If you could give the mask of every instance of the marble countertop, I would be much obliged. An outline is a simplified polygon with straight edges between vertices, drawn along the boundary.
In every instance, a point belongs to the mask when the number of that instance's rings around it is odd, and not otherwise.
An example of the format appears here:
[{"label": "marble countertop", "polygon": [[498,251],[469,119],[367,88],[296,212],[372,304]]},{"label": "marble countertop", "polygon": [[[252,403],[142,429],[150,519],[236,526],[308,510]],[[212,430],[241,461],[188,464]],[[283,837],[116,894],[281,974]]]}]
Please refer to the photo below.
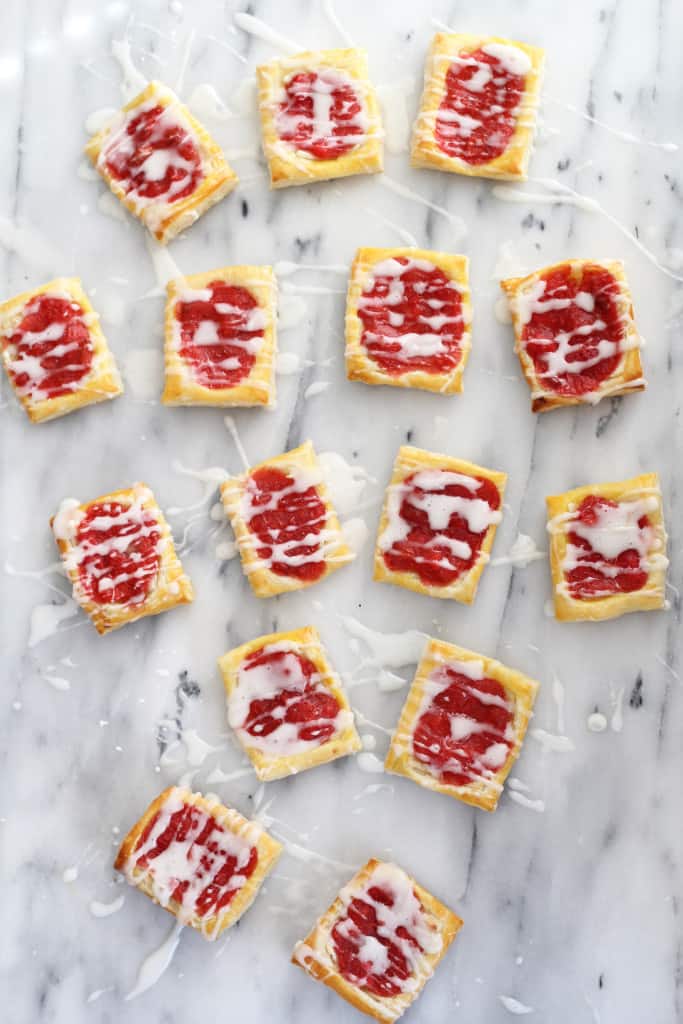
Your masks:
[{"label": "marble countertop", "polygon": [[[389,147],[385,178],[360,178],[270,193],[259,152],[251,82],[255,65],[281,49],[235,26],[236,2],[15,2],[5,5],[0,50],[0,264],[4,297],[63,273],[83,277],[128,384],[124,397],[41,426],[30,425],[3,379],[0,410],[3,699],[0,703],[3,1020],[10,1024],[181,1024],[227,1018],[244,1023],[356,1020],[353,1009],[289,965],[290,950],[352,872],[371,855],[395,859],[464,918],[465,927],[407,1020],[502,1024],[515,1014],[554,1024],[669,1024],[683,1015],[680,787],[683,770],[683,701],[678,587],[683,586],[681,440],[683,257],[681,150],[649,143],[680,143],[682,5],[584,0],[569,5],[441,2],[389,4],[255,1],[248,10],[301,48],[362,45],[385,104]],[[118,106],[136,74],[163,79],[200,111],[242,178],[239,188],[168,249],[183,273],[229,264],[279,262],[285,299],[279,348],[287,353],[276,411],[236,410],[233,423],[251,463],[309,439],[355,467],[360,496],[343,511],[366,522],[368,539],[355,563],[313,589],[264,602],[254,597],[229,551],[230,530],[212,515],[216,485],[202,480],[208,467],[240,470],[239,452],[221,410],[161,407],[162,280],[174,270],[84,168],[82,150],[94,111]],[[492,655],[542,681],[534,725],[552,739],[529,737],[514,772],[521,800],[506,793],[492,816],[377,771],[372,757],[346,759],[261,788],[229,736],[216,657],[232,646],[268,631],[314,623],[348,682],[367,745],[382,759],[406,691],[377,686],[388,661],[374,633],[363,641],[349,617],[385,634],[417,629]],[[545,549],[544,496],[575,486],[655,470],[661,474],[670,544],[671,609],[598,624],[559,624],[544,613],[551,589],[546,559],[488,567],[473,607],[436,601],[372,582],[372,538],[395,451],[405,441],[508,471],[507,506],[493,555],[505,556],[521,532]],[[158,790],[191,772],[192,785],[265,820],[287,850],[250,913],[216,945],[184,933],[172,963],[153,989],[126,1003],[142,961],[169,935],[171,919],[117,879],[111,865],[120,838]],[[496,320],[497,277],[570,256],[624,258],[646,350],[646,393],[534,417],[507,327]],[[529,184],[512,187],[408,168],[405,130],[414,115],[433,20],[540,44],[548,50],[542,121]],[[475,320],[464,395],[451,398],[348,383],[343,368],[344,273],[358,245],[392,246],[411,242],[470,255]],[[101,638],[68,603],[47,520],[65,495],[89,499],[139,479],[147,481],[168,514],[197,594],[195,604]],[[601,734],[586,727],[596,709],[605,719]],[[410,664],[390,670],[409,681]]]}]

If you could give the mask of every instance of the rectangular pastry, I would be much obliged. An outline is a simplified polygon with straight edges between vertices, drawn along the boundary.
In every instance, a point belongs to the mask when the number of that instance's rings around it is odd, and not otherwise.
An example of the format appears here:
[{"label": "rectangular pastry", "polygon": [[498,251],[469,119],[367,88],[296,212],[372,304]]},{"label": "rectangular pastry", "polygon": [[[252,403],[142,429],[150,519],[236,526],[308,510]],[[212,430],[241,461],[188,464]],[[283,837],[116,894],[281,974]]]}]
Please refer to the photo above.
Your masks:
[{"label": "rectangular pastry", "polygon": [[84,504],[71,497],[63,500],[57,513],[50,522],[68,576],[73,586],[73,596],[92,620],[98,632],[102,634],[149,615],[154,615],[193,600],[193,588],[176,554],[170,529],[151,491],[145,484],[137,483],[130,488],[113,492]]},{"label": "rectangular pastry", "polygon": [[270,266],[231,266],[170,281],[167,286],[167,299],[165,321],[165,385],[162,400],[167,405],[272,406],[275,402],[276,310],[276,277]]},{"label": "rectangular pastry", "polygon": [[625,481],[584,486],[547,499],[550,558],[556,619],[565,621],[609,619],[630,612],[665,608],[666,571],[668,564],[661,492],[657,474],[650,472]]},{"label": "rectangular pastry", "polygon": [[433,453],[409,446],[401,446],[396,459],[381,517],[375,554],[374,579],[395,584],[425,594],[470,604],[474,601],[480,577],[489,558],[498,524],[502,517],[502,504],[507,475],[452,457]]},{"label": "rectangular pastry", "polygon": [[213,205],[234,189],[238,180],[215,141],[172,91],[161,83],[153,81],[137,96],[125,105],[112,121],[90,139],[84,150],[113,193],[149,230],[160,243],[165,244],[192,224]]},{"label": "rectangular pastry", "polygon": [[526,179],[535,129],[544,58],[543,50],[527,44],[490,36],[440,32],[434,36],[426,63],[422,100],[414,129],[411,157],[412,166],[434,168],[463,175],[512,180]]},{"label": "rectangular pastry", "polygon": [[256,68],[263,149],[270,170],[271,187],[278,188],[358,174],[380,172],[383,167],[383,136],[378,101],[368,77],[367,54],[361,49],[334,49],[300,54],[275,60]]},{"label": "rectangular pastry", "polygon": [[472,311],[468,279],[468,257],[411,248],[360,248],[351,269],[346,310],[346,366],[348,378],[370,384],[417,388],[447,394],[461,392],[463,373],[471,345],[470,330]]},{"label": "rectangular pastry", "polygon": [[180,923],[193,927],[209,940],[214,940],[225,930],[235,924],[249,907],[281,854],[282,846],[269,836],[257,822],[249,821],[235,810],[222,805],[215,796],[203,796],[181,787],[170,787],[155,799],[122,842],[114,866],[125,875],[128,882],[176,917]]},{"label": "rectangular pastry", "polygon": [[257,596],[266,597],[312,585],[353,559],[354,555],[346,543],[335,511],[329,499],[321,468],[312,444],[309,440],[296,449],[260,463],[239,476],[230,478],[221,485],[223,505],[232,525],[242,561],[243,570]]},{"label": "rectangular pastry", "polygon": [[417,998],[437,967],[462,925],[462,920],[421,886],[399,866],[372,858],[345,886],[305,939],[295,945],[292,962],[329,987],[356,1008],[378,1021],[393,1024]]},{"label": "rectangular pastry", "polygon": [[218,659],[227,695],[228,720],[261,781],[271,781],[323,764],[362,749],[352,711],[340,680],[330,664],[316,628],[309,626],[293,631],[275,633],[257,638],[230,651]]},{"label": "rectangular pastry", "polygon": [[515,337],[515,350],[531,392],[533,412],[546,411],[564,406],[586,403],[595,404],[605,397],[625,394],[645,389],[640,353],[641,340],[635,325],[631,295],[621,261],[573,259],[546,267],[524,277],[502,280],[501,286],[509,302]]},{"label": "rectangular pastry", "polygon": [[0,305],[0,348],[3,363],[14,392],[32,422],[53,419],[85,406],[119,396],[123,390],[119,373],[95,312],[78,278],[58,278],[38,288],[20,294]]},{"label": "rectangular pastry", "polygon": [[392,739],[385,763],[386,771],[405,776],[427,788],[489,811],[495,810],[505,781],[521,749],[538,688],[538,683],[492,659],[446,642],[430,638],[425,649]]}]

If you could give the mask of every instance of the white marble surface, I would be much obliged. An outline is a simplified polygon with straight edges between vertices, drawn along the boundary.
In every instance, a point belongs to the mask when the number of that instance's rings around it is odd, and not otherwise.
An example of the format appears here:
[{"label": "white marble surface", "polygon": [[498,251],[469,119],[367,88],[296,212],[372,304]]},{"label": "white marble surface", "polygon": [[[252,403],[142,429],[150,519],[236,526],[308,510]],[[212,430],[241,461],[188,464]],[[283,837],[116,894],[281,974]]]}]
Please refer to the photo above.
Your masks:
[{"label": "white marble surface", "polygon": [[[372,4],[337,0],[336,15],[354,41],[368,49],[373,80],[405,98],[412,118],[433,16],[460,29],[498,33],[546,46],[548,59],[542,132],[530,171],[598,200],[604,213],[542,202],[547,185],[525,186],[535,197],[519,204],[494,196],[490,183],[409,169],[401,143],[402,109],[393,102],[387,174],[450,213],[446,216],[364,178],[270,194],[256,153],[255,117],[207,121],[243,178],[239,188],[170,248],[186,273],[240,261],[349,265],[356,246],[401,244],[400,228],[426,247],[465,252],[471,256],[475,325],[465,394],[451,398],[350,384],[343,375],[343,273],[302,271],[284,281],[332,291],[295,293],[307,308],[300,324],[281,332],[281,349],[311,360],[299,374],[280,377],[277,411],[238,411],[234,420],[252,462],[311,438],[320,450],[335,450],[370,473],[361,511],[371,535],[396,448],[407,439],[509,472],[508,506],[493,553],[504,556],[521,530],[544,547],[544,496],[575,485],[655,470],[661,473],[670,539],[672,609],[599,624],[558,625],[543,613],[551,591],[545,559],[524,568],[489,567],[473,608],[432,600],[371,582],[371,541],[354,564],[307,592],[265,602],[252,597],[236,561],[218,562],[214,549],[230,535],[208,516],[213,500],[171,519],[197,593],[195,604],[100,639],[79,613],[41,642],[28,647],[33,610],[67,593],[63,577],[38,573],[56,559],[46,520],[64,495],[91,498],[140,478],[151,484],[163,508],[195,505],[204,485],[172,467],[239,469],[238,453],[219,411],[159,406],[162,301],[142,227],[102,210],[103,185],[78,176],[88,114],[121,103],[119,64],[109,56],[112,40],[128,38],[140,72],[179,85],[183,98],[208,81],[235,114],[251,110],[247,82],[257,63],[278,50],[234,28],[235,2],[10,2],[3,5],[0,44],[0,268],[3,297],[62,273],[82,275],[128,379],[126,396],[42,426],[30,426],[3,381],[0,417],[1,477],[2,821],[2,1019],[9,1024],[108,1022],[174,1024],[223,1019],[247,1023],[355,1020],[354,1010],[288,964],[291,948],[353,870],[370,855],[392,856],[464,917],[466,927],[408,1019],[500,1024],[511,1017],[500,995],[533,1009],[529,1019],[557,1024],[670,1024],[683,1014],[680,787],[683,767],[683,695],[677,590],[681,584],[681,422],[683,290],[621,231],[634,232],[659,263],[683,274],[681,153],[627,141],[564,107],[569,104],[620,130],[657,142],[681,142],[680,45],[683,11],[677,0],[548,4],[541,0]],[[259,789],[252,774],[209,784],[210,772],[242,770],[243,760],[229,738],[215,658],[230,646],[275,628],[316,623],[339,669],[353,674],[367,651],[353,648],[341,614],[383,631],[424,630],[499,657],[542,681],[534,726],[571,738],[570,752],[546,751],[531,737],[513,773],[546,808],[535,812],[505,797],[493,817],[347,760]],[[160,754],[185,727],[213,746],[193,780],[248,814],[268,803],[274,830],[293,844],[244,921],[215,946],[185,933],[168,973],[139,1000],[125,1002],[143,957],[164,941],[172,921],[141,895],[116,884],[111,864],[119,838],[160,788],[189,770],[182,746],[159,768]],[[511,332],[494,318],[496,263],[530,268],[570,255],[624,258],[646,349],[647,392],[620,400],[534,418],[512,349]],[[345,44],[321,3],[258,0],[249,10],[305,48]],[[382,757],[406,690],[380,693],[370,668],[352,694]],[[122,896],[122,909],[101,919],[89,907]],[[586,719],[596,708],[608,718],[603,734],[589,732]],[[330,382],[329,390],[306,399],[314,381]]]}]

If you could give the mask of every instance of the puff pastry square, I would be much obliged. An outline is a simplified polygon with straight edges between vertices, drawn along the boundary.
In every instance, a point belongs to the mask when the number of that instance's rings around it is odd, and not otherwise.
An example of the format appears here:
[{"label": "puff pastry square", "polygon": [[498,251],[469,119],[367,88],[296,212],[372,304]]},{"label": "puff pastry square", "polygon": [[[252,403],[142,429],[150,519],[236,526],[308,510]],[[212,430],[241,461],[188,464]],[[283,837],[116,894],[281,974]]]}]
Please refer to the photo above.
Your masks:
[{"label": "puff pastry square", "polygon": [[666,549],[667,543],[659,479],[656,473],[647,473],[625,481],[584,486],[547,499],[550,559],[556,619],[566,621],[610,619],[629,612],[664,608],[667,564]]},{"label": "puff pastry square", "polygon": [[363,248],[358,250],[351,270],[346,309],[346,366],[348,378],[369,384],[416,388],[447,394],[461,392],[463,373],[471,345],[470,337],[471,309],[467,257],[410,248]]},{"label": "puff pastry square", "polygon": [[642,390],[646,387],[640,355],[641,340],[635,325],[631,295],[621,261],[575,259],[543,268],[525,277],[503,280],[501,286],[509,302],[515,337],[515,350],[531,392],[533,412],[540,412],[575,404],[595,404],[603,398]]},{"label": "puff pastry square", "polygon": [[340,680],[330,664],[316,628],[309,626],[293,631],[275,633],[257,638],[232,650],[218,660],[227,694],[228,720],[261,781],[271,781],[323,764],[361,749],[361,743],[355,727],[353,713]]},{"label": "puff pastry square", "polygon": [[403,445],[396,458],[381,517],[375,554],[374,579],[395,584],[430,596],[452,599],[469,605],[474,601],[480,577],[489,558],[498,524],[502,517],[502,504],[507,475],[458,459]]},{"label": "puff pastry square", "polygon": [[440,962],[464,922],[422,887],[399,866],[372,858],[341,890],[338,896],[307,937],[295,945],[292,962],[329,987],[358,1009],[378,1021],[390,1024],[398,1019],[418,996]]},{"label": "puff pastry square", "polygon": [[291,451],[256,465],[240,476],[230,478],[221,485],[222,502],[233,529],[241,557],[243,569],[257,597],[267,597],[312,585],[353,559],[354,555],[346,543],[336,514],[329,499],[321,468],[312,444],[308,441]]},{"label": "puff pastry square", "polygon": [[272,407],[275,403],[276,309],[276,277],[270,266],[233,266],[170,281],[168,285],[165,321],[165,385],[162,402],[169,405],[265,406]]},{"label": "puff pastry square", "polygon": [[144,483],[136,483],[130,488],[113,492],[83,504],[72,498],[64,499],[50,523],[69,578],[73,586],[73,596],[90,617],[99,633],[103,634],[146,616],[157,614],[193,600],[193,588],[176,554],[170,529],[150,489]]},{"label": "puff pastry square", "polygon": [[489,811],[495,810],[505,781],[521,749],[538,688],[538,683],[492,659],[446,642],[430,638],[426,646],[391,742],[385,763],[386,771],[405,776],[427,788]]},{"label": "puff pastry square", "polygon": [[113,120],[90,139],[84,150],[116,197],[143,223],[159,242],[165,244],[192,224],[213,205],[235,188],[238,179],[212,137],[171,90],[161,83],[153,81],[137,96],[125,105]]},{"label": "puff pastry square", "polygon": [[303,53],[275,60],[256,69],[263,149],[269,168],[272,189],[359,174],[380,172],[383,167],[383,136],[378,102],[368,77],[366,52],[358,49],[335,49]]},{"label": "puff pastry square", "polygon": [[196,928],[207,940],[214,940],[226,929],[234,925],[250,906],[281,853],[282,846],[269,836],[258,823],[246,819],[235,810],[222,805],[216,797],[206,797],[182,787],[170,787],[157,797],[123,840],[114,865],[130,882],[184,924]]},{"label": "puff pastry square", "polygon": [[119,373],[95,312],[78,278],[58,278],[36,289],[22,293],[0,305],[0,348],[3,364],[15,393],[32,422],[53,419],[88,405],[116,397],[123,389]]},{"label": "puff pastry square", "polygon": [[422,101],[414,129],[411,156],[412,166],[433,168],[464,175],[521,181],[526,178],[535,129],[544,60],[543,49],[497,37],[458,33],[436,33],[426,61]]}]

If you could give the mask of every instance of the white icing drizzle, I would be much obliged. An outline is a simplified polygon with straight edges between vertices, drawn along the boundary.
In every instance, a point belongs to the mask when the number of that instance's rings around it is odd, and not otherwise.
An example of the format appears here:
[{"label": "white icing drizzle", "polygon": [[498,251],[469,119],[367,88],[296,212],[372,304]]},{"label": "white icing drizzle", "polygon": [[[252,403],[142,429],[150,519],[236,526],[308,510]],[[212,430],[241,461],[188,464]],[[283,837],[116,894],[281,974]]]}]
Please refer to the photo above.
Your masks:
[{"label": "white icing drizzle", "polygon": [[385,133],[385,143],[388,153],[398,154],[408,151],[410,139],[410,129],[409,104],[415,89],[415,81],[411,78],[402,78],[387,84],[378,86],[376,92],[382,108]]},{"label": "white icing drizzle", "polygon": [[499,995],[498,998],[504,1008],[510,1013],[514,1015],[526,1015],[534,1012],[534,1008],[523,1003],[513,997],[504,995]]},{"label": "white icing drizzle", "polygon": [[130,391],[135,398],[146,403],[156,403],[158,399],[163,372],[163,354],[158,348],[137,348],[129,350],[124,353],[122,364],[123,376]]},{"label": "white icing drizzle", "polygon": [[322,6],[324,13],[347,47],[354,48],[356,45],[349,33],[344,29],[337,16],[333,4],[333,0],[322,0]]},{"label": "white icing drizzle", "polygon": [[230,415],[224,416],[224,424],[232,439],[242,464],[247,471],[250,467],[250,463],[243,444],[240,438],[234,418]]},{"label": "white icing drizzle", "polygon": [[[303,723],[285,721],[288,709],[299,702],[305,690],[333,695],[322,675],[317,672],[308,678],[304,673],[297,654],[306,657],[306,646],[285,641],[265,645],[239,666],[236,686],[228,698],[228,720],[245,749],[253,748],[272,758],[287,757],[314,749],[331,740],[353,725],[353,712],[340,706],[335,717],[307,721]],[[281,705],[267,713],[267,718],[280,719],[280,724],[266,735],[258,735],[258,720],[248,731],[246,727],[252,702],[273,699],[281,695],[287,690],[287,696]],[[300,724],[308,728],[316,725],[333,725],[334,732],[324,740],[299,738]],[[259,658],[275,654],[283,655],[264,664],[253,664],[257,653]]]},{"label": "white icing drizzle", "polygon": [[[491,526],[501,521],[502,513],[500,509],[493,510],[486,501],[474,496],[480,483],[471,477],[455,472],[435,469],[418,471],[410,482],[390,485],[387,491],[386,515],[387,523],[378,540],[379,551],[387,552],[395,545],[406,539],[413,527],[401,514],[401,508],[404,500],[425,513],[434,535],[425,546],[429,548],[446,548],[456,558],[466,560],[471,559],[473,551],[468,543],[445,535],[453,515],[465,520],[469,531],[475,534],[485,533]],[[450,485],[464,487],[472,493],[472,497],[458,496],[435,493]],[[450,560],[444,557],[437,562],[428,562],[448,569],[454,569]],[[489,557],[481,549],[478,554],[478,561],[486,561]],[[416,554],[412,554],[416,562],[429,560]]]},{"label": "white icing drizzle", "polygon": [[124,895],[120,895],[109,903],[105,903],[94,900],[90,902],[89,907],[90,913],[97,918],[103,918],[108,917],[117,912],[123,907],[125,900]]},{"label": "white icing drizzle", "polygon": [[[560,565],[564,577],[556,586],[556,591],[566,597],[572,597],[571,585],[565,577],[578,567],[588,565],[595,567],[606,581],[636,572],[646,572],[649,578],[642,591],[664,594],[663,586],[656,580],[651,580],[651,574],[665,570],[669,564],[666,555],[666,536],[662,524],[639,526],[640,520],[656,512],[660,506],[661,494],[657,488],[649,488],[631,498],[625,494],[615,505],[600,503],[594,506],[592,516],[596,520],[590,524],[580,519],[576,505],[551,519],[547,528],[551,535],[561,533],[567,536],[566,549]],[[638,566],[628,567],[586,560],[587,550],[571,542],[569,534],[574,534],[589,544],[592,551],[606,561],[612,561],[628,551],[637,552]],[[592,585],[590,598],[580,598],[587,600],[610,596],[615,592],[607,586],[601,591]]]},{"label": "white icing drizzle", "polygon": [[173,926],[168,936],[161,945],[144,959],[139,969],[136,983],[133,989],[126,995],[125,1000],[130,1001],[145,992],[155,984],[169,967],[179,943],[183,925],[182,921],[177,921]]},{"label": "white icing drizzle", "polygon": [[406,246],[414,247],[418,247],[418,241],[416,237],[405,228],[383,216],[371,207],[364,207],[363,212],[374,218],[378,222],[396,232]]},{"label": "white icing drizzle", "polygon": [[540,743],[544,753],[554,752],[557,753],[571,753],[574,749],[574,743],[568,736],[550,733],[542,728],[535,728],[531,730],[531,736]]},{"label": "white icing drizzle", "polygon": [[[331,932],[336,928],[340,936],[350,941],[358,948],[357,955],[362,962],[369,965],[371,973],[382,974],[390,965],[386,946],[372,936],[363,934],[346,915],[353,900],[359,899],[369,904],[378,923],[377,928],[378,934],[396,946],[406,961],[409,971],[407,979],[392,974],[392,982],[405,994],[416,995],[433,970],[428,957],[436,956],[441,951],[443,943],[438,922],[420,903],[410,877],[395,864],[381,862],[376,865],[369,878],[359,882],[355,879],[342,888],[338,897],[339,905],[336,917],[312,945],[301,941],[295,946],[294,959],[303,966],[312,960],[329,970],[339,970]],[[395,1011],[382,999],[365,990],[363,995],[372,1005],[374,1014],[381,1020],[391,1021],[395,1019]],[[378,889],[390,897],[391,905],[376,899],[371,890]],[[405,936],[406,931],[414,942]]]},{"label": "white icing drizzle", "polygon": [[600,733],[605,731],[607,727],[607,719],[604,714],[596,711],[589,715],[586,723],[589,731],[596,733]]},{"label": "white icing drizzle", "polygon": [[536,544],[532,538],[525,534],[519,533],[513,543],[508,555],[490,559],[491,566],[510,565],[521,568],[525,568],[533,561],[543,559],[547,556],[547,552],[537,548]]},{"label": "white icing drizzle", "polygon": [[371,663],[392,668],[397,668],[419,662],[427,639],[426,634],[413,630],[405,630],[401,633],[384,633],[374,630],[350,616],[342,616],[341,620],[345,629],[352,637],[362,640],[371,651]]},{"label": "white icing drizzle", "polygon": [[615,137],[627,142],[654,148],[670,153],[678,152],[679,146],[672,142],[659,142],[641,138],[630,132],[617,129],[603,121],[590,115],[571,104],[566,103],[546,94],[545,100],[562,107],[586,121],[606,131]]},{"label": "white icing drizzle", "polygon": [[274,45],[289,54],[295,54],[304,51],[305,47],[274,30],[262,20],[247,13],[238,12],[233,15],[233,19],[236,25],[245,32],[267,43]]},{"label": "white icing drizzle", "polygon": [[202,121],[207,120],[225,121],[230,120],[234,116],[216,90],[214,86],[209,83],[200,83],[193,90],[187,102],[188,109]]},{"label": "white icing drizzle", "polygon": [[[207,795],[206,801],[218,811],[218,821],[207,844],[196,843],[212,818],[203,807],[195,805],[196,795],[175,786],[169,793],[144,841],[140,841],[129,855],[121,870],[131,885],[148,885],[155,901],[165,908],[172,907],[180,926],[199,921],[206,938],[216,938],[220,918],[230,911],[230,904],[217,910],[214,902],[199,918],[197,903],[203,892],[210,886],[217,885],[215,880],[228,859],[235,858],[234,872],[227,881],[220,884],[215,894],[216,900],[223,894],[241,889],[246,884],[247,876],[240,871],[247,867],[262,831],[261,826],[241,818],[236,823],[226,820],[218,799]],[[175,833],[166,847],[155,853],[159,840],[169,828],[173,816],[189,806],[193,809],[185,820],[182,840]],[[182,883],[188,883],[179,901],[173,900],[173,894]],[[151,858],[145,866],[139,863],[149,854]]]}]

